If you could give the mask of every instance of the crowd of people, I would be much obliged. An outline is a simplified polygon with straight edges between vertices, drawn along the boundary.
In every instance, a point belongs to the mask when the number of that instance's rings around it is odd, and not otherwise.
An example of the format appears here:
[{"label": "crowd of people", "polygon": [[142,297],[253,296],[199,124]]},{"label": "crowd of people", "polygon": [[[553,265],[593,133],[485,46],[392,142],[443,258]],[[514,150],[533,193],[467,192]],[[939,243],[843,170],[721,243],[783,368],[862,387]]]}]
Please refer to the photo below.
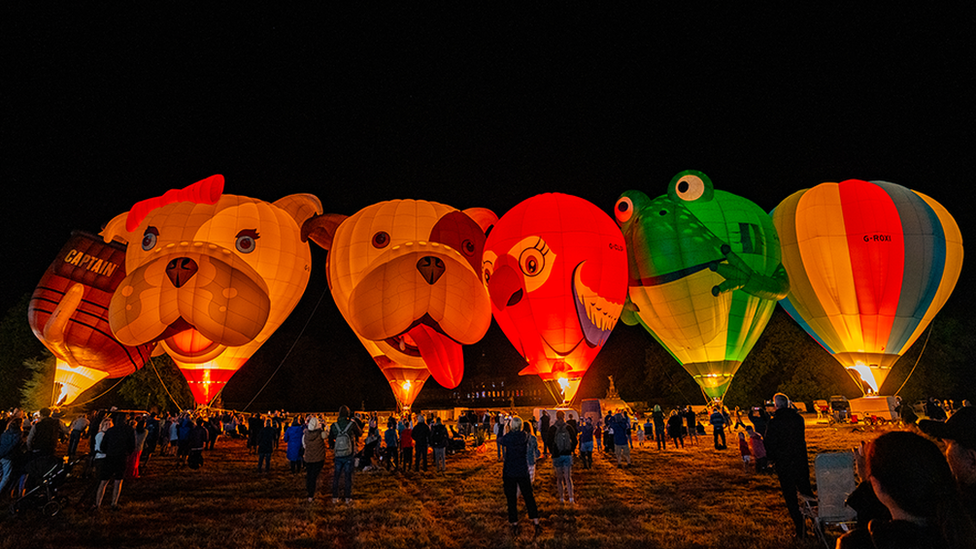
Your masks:
[{"label": "crowd of people", "polygon": [[[523,498],[535,537],[542,531],[533,486],[539,461],[551,459],[555,493],[561,505],[574,505],[573,462],[592,469],[595,452],[602,452],[608,462],[620,468],[630,467],[634,445],[663,452],[699,444],[710,424],[715,451],[727,450],[727,433],[736,435],[744,469],[776,474],[798,537],[804,537],[807,528],[796,495],[813,497],[804,420],[785,394],[776,394],[771,401],[772,414],[764,406],[745,411],[716,406],[698,414],[689,406],[666,411],[657,404],[639,418],[624,410],[609,411],[605,416],[579,416],[559,409],[553,418],[547,411],[525,418],[506,412],[466,413],[457,422],[457,430],[434,414],[393,414],[382,420],[378,414],[353,413],[343,405],[332,423],[323,415],[290,415],[284,412],[246,414],[212,410],[166,414],[106,410],[57,418],[48,407],[29,417],[18,409],[0,415],[0,495],[21,496],[58,460],[83,460],[94,487],[90,507],[95,513],[105,505],[117,510],[124,480],[137,479],[154,454],[173,457],[178,467],[203,468],[206,454],[221,436],[244,439],[260,475],[269,472],[282,442],[290,473],[305,474],[305,498],[314,503],[320,475],[330,452],[333,464],[332,503],[352,503],[354,472],[381,471],[408,475],[446,472],[448,453],[473,445],[502,461],[502,482],[512,534],[519,536],[518,497]],[[838,547],[888,547],[883,540],[900,536],[940,541],[938,547],[967,547],[976,508],[976,409],[967,407],[918,422],[906,419],[907,428],[886,433],[859,450],[860,489],[874,505],[858,505],[863,527],[840,539]],[[67,445],[65,459],[55,455],[61,443]],[[931,439],[944,440],[945,452],[941,452]]]}]

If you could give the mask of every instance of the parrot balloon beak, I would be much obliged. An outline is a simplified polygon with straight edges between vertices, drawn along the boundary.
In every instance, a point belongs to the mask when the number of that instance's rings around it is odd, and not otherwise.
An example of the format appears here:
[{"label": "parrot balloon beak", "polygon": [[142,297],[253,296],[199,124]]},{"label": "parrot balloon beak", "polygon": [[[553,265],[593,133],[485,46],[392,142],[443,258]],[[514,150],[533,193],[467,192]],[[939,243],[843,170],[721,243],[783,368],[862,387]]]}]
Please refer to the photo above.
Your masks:
[{"label": "parrot balloon beak", "polygon": [[507,265],[503,265],[494,272],[489,280],[488,285],[489,293],[494,306],[497,310],[502,310],[506,307],[515,305],[523,298],[524,292],[519,274],[511,267]]}]

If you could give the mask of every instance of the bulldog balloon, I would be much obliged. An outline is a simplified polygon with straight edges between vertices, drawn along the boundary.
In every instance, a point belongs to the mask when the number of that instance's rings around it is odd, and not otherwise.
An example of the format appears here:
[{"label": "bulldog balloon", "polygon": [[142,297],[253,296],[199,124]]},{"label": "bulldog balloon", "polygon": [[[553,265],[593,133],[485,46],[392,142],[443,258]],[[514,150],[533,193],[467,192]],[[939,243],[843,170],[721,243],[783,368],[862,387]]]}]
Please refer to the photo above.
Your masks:
[{"label": "bulldog balloon", "polygon": [[149,343],[132,346],[124,345],[113,336],[109,325],[108,312],[111,296],[125,275],[124,261],[125,247],[116,242],[104,243],[96,236],[83,232],[74,232],[42,277],[31,297],[28,308],[28,320],[33,332],[56,358],[55,387],[55,403],[68,404],[83,392],[102,379],[123,377],[142,367],[148,359],[154,345]]},{"label": "bulldog balloon", "polygon": [[161,197],[137,203],[132,209],[109,222],[101,234],[105,241],[117,240],[128,244],[125,259],[127,273],[114,293],[109,306],[109,320],[114,336],[125,345],[136,346],[158,341],[182,371],[198,404],[209,404],[226,383],[281,324],[301,298],[310,276],[310,250],[301,233],[301,225],[309,218],[323,211],[318,198],[307,194],[292,195],[271,203],[248,197],[222,194],[224,178],[218,174],[180,190],[171,190]]},{"label": "bulldog balloon", "polygon": [[528,364],[519,375],[539,374],[553,394],[568,402],[572,400],[587,369],[602,347],[619,318],[627,293],[627,258],[622,234],[610,217],[588,201],[570,195],[551,193],[529,198],[508,211],[491,230],[486,244],[483,263],[485,284],[490,294],[494,319]]},{"label": "bulldog balloon", "polygon": [[414,200],[395,200],[372,205],[349,217],[337,214],[330,214],[310,220],[304,231],[309,238],[329,251],[327,262],[328,282],[337,307],[387,378],[400,405],[408,409],[430,374],[443,387],[455,388],[463,377],[462,345],[475,343],[483,337],[490,324],[491,312],[487,294],[481,282],[481,261],[486,228],[498,218],[488,210],[478,208],[462,211],[439,203]]}]

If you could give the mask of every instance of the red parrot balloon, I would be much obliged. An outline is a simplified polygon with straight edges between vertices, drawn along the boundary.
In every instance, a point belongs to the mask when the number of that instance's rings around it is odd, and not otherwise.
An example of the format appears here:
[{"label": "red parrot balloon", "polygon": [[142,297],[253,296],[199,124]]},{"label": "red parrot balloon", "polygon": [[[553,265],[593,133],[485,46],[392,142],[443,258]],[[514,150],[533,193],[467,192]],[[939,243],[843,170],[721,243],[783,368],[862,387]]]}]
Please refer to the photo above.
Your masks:
[{"label": "red parrot balloon", "polygon": [[484,252],[484,279],[490,296],[493,316],[503,331],[528,364],[519,375],[538,374],[553,394],[565,402],[571,402],[587,369],[599,352],[619,318],[626,298],[628,265],[623,235],[610,217],[590,202],[574,196],[556,193],[547,193],[527,199],[502,216],[489,233]]}]

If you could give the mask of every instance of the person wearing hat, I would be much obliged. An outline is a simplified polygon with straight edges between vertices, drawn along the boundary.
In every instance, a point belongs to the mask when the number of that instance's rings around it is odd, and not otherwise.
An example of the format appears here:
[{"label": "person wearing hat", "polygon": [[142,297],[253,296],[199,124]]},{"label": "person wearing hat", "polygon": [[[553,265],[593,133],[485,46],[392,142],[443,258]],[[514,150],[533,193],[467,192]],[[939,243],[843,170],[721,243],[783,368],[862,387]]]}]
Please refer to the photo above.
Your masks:
[{"label": "person wearing hat", "polygon": [[953,475],[957,482],[963,504],[972,520],[976,524],[976,408],[970,407],[963,407],[957,411],[945,421],[925,420],[919,421],[918,426],[922,432],[932,437],[941,439],[946,442],[945,454]]}]

